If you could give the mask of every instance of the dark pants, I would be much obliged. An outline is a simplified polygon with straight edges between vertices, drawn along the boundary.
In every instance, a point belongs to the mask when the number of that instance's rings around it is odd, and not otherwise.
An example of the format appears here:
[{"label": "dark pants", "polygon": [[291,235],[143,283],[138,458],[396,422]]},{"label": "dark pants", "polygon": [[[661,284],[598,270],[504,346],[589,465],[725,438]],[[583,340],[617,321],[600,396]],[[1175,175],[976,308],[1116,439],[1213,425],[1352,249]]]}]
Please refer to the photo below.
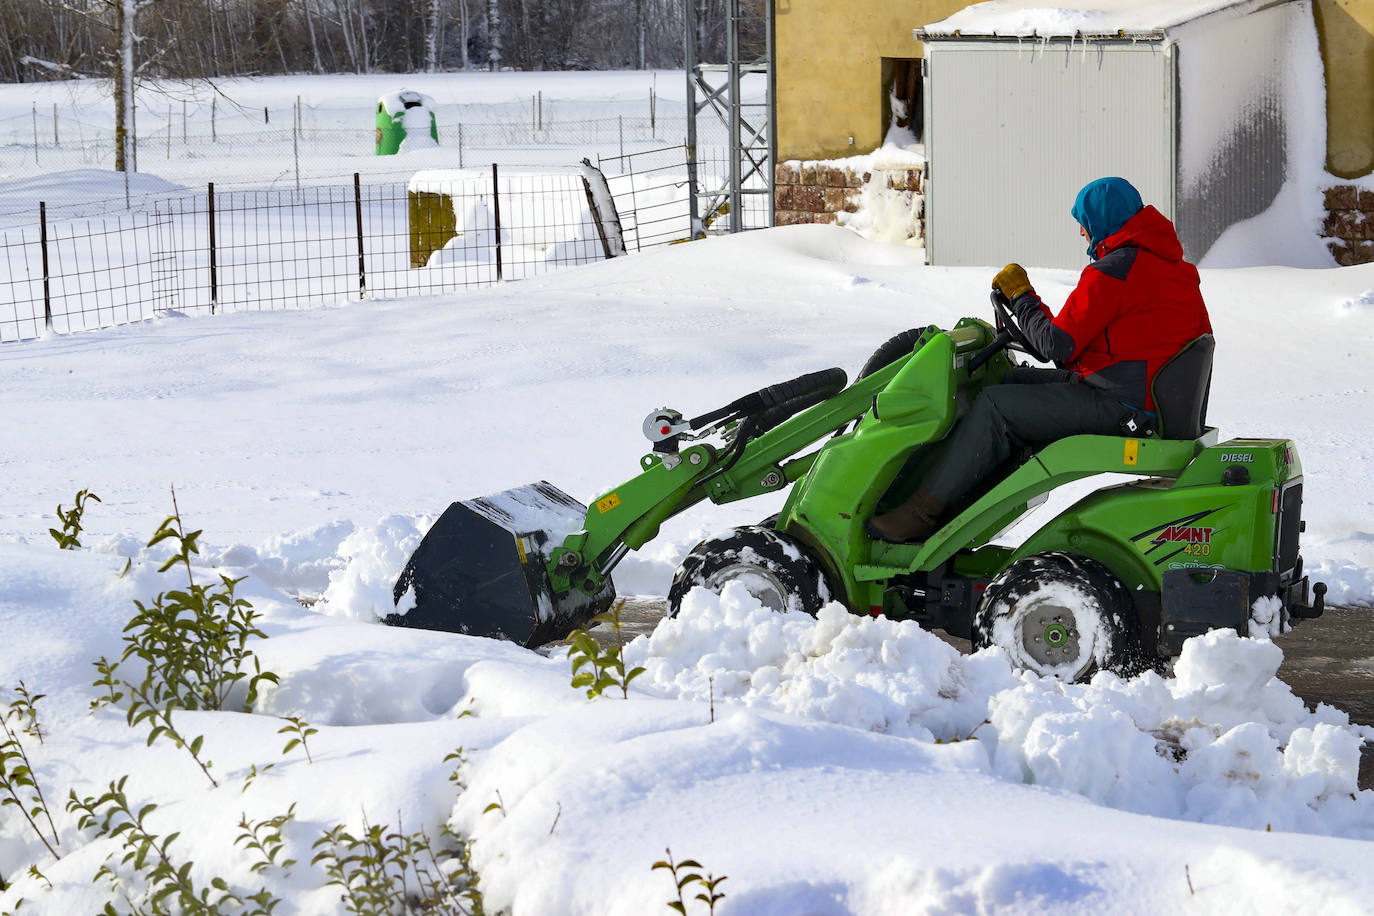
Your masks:
[{"label": "dark pants", "polygon": [[984,387],[963,419],[959,421],[950,435],[935,447],[931,466],[922,479],[922,486],[947,507],[953,505],[1010,456],[1017,446],[1039,447],[1062,438],[1079,434],[1122,435],[1121,423],[1133,411],[1066,370],[1019,367],[1008,372],[1003,383]]}]

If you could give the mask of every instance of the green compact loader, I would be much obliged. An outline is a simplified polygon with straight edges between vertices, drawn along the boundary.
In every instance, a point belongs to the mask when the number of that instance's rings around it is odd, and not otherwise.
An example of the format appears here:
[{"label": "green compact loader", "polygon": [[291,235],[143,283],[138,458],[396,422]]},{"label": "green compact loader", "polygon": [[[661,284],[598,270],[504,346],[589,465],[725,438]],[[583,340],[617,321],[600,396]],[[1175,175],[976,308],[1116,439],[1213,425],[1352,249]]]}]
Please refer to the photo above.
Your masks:
[{"label": "green compact loader", "polygon": [[[643,429],[653,444],[637,475],[585,505],[544,482],[452,504],[423,539],[394,586],[397,609],[387,623],[513,639],[530,647],[562,637],[615,600],[611,571],[625,555],[655,538],[665,520],[705,500],[723,503],[786,490],[780,514],[701,542],[682,562],[669,591],[670,615],[697,585],[718,591],[735,580],[768,607],[814,614],[828,601],[840,601],[853,613],[911,619],[981,646],[1001,645],[1019,667],[1076,680],[1099,668],[1131,673],[1178,654],[1185,639],[1224,626],[1240,632],[1322,614],[1325,585],[1307,582],[1300,555],[1302,476],[1295,444],[1285,439],[1235,439],[1224,442],[1204,423],[1214,344],[1209,334],[1188,344],[1158,372],[1152,388],[1158,418],[1134,436],[1078,435],[1017,456],[947,514],[944,526],[922,543],[877,542],[865,532],[865,520],[904,499],[918,484],[932,444],[942,439],[983,386],[999,382],[1011,366],[1008,349],[1036,354],[1000,294],[993,294],[996,325],[967,317],[948,330],[932,326],[904,332],[878,348],[851,386],[841,368],[819,371],[763,389],[692,420],[666,407],[649,414]],[[1082,497],[1015,548],[990,543],[1059,485],[1104,473],[1133,477]]]}]

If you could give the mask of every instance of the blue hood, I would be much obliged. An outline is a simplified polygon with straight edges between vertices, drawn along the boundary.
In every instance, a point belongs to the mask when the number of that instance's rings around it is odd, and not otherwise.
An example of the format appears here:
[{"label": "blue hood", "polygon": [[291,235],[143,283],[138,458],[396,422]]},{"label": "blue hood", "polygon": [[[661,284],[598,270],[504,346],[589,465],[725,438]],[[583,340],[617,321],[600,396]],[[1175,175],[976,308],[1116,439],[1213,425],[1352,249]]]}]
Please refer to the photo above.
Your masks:
[{"label": "blue hood", "polygon": [[1117,177],[1107,177],[1092,181],[1079,192],[1071,211],[1075,220],[1087,230],[1091,238],[1087,253],[1090,259],[1096,260],[1095,248],[1103,241],[1118,231],[1126,222],[1143,208],[1143,202],[1139,193],[1127,180]]}]

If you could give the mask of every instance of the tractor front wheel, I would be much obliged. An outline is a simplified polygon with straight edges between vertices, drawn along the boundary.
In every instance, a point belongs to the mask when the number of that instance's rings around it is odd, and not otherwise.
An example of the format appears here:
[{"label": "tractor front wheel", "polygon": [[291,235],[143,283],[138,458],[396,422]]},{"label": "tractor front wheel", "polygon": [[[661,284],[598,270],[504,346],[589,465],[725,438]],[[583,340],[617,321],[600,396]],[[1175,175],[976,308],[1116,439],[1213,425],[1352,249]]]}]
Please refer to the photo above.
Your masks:
[{"label": "tractor front wheel", "polygon": [[1010,565],[988,585],[974,620],[973,639],[975,648],[998,646],[1006,651],[1015,667],[1070,681],[1080,680],[1099,668],[1127,674],[1140,660],[1138,624],[1129,592],[1103,564],[1089,558],[1054,552],[1026,557]]},{"label": "tractor front wheel", "polygon": [[677,616],[683,599],[692,588],[703,587],[718,594],[731,582],[740,581],[749,593],[769,609],[776,611],[799,610],[813,616],[831,599],[831,593],[821,567],[796,541],[768,527],[747,525],[699,543],[682,562],[675,575],[668,594],[668,616]]}]

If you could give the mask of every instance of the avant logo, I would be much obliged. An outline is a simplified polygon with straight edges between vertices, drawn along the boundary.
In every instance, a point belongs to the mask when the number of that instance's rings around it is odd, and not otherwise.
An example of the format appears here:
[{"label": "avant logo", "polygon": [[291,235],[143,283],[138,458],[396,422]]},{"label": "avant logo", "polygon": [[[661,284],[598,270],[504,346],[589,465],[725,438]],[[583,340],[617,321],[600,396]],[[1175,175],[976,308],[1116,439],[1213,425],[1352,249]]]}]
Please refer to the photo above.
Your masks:
[{"label": "avant logo", "polygon": [[[1200,521],[1222,510],[1224,505],[1175,519],[1167,523],[1143,531],[1131,538],[1134,543],[1151,545],[1143,551],[1146,557],[1153,557],[1155,566],[1160,566],[1182,554],[1190,558],[1211,557],[1213,535],[1220,529],[1197,525]],[[1194,565],[1186,562],[1185,566]]]},{"label": "avant logo", "polygon": [[1171,525],[1166,527],[1153,538],[1152,543],[1158,545],[1165,543],[1210,544],[1215,529],[1210,527],[1189,526],[1181,525]]}]

